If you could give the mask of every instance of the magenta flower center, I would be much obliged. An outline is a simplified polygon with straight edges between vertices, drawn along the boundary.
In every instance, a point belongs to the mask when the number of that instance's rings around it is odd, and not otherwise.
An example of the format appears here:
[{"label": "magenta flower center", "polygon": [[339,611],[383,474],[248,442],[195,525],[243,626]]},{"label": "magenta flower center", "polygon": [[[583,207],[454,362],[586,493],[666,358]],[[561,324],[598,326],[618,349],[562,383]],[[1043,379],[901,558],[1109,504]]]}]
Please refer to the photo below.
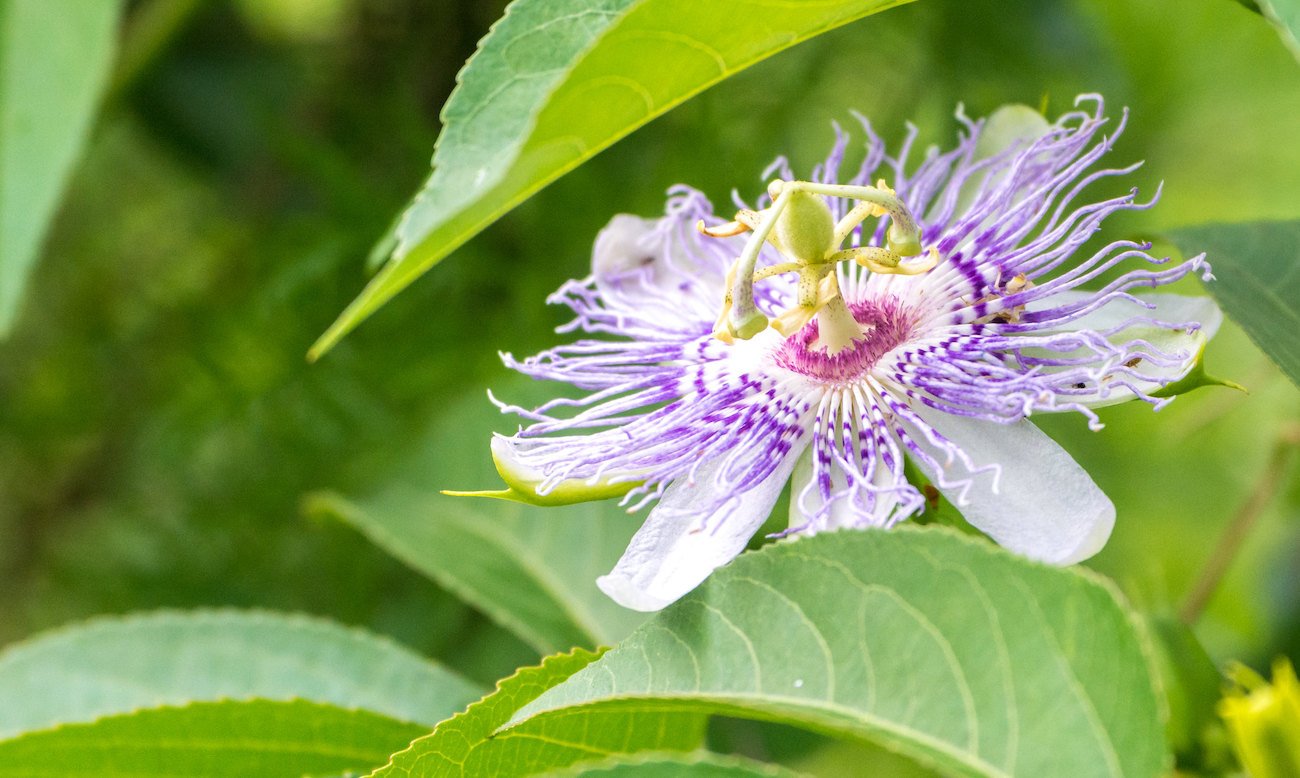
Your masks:
[{"label": "magenta flower center", "polygon": [[854,340],[852,345],[833,356],[820,346],[814,346],[819,334],[819,325],[816,317],[779,346],[774,355],[776,364],[787,369],[816,379],[834,382],[852,381],[869,372],[882,357],[908,339],[915,323],[913,312],[904,306],[894,296],[848,304],[848,308],[863,330],[862,337]]}]

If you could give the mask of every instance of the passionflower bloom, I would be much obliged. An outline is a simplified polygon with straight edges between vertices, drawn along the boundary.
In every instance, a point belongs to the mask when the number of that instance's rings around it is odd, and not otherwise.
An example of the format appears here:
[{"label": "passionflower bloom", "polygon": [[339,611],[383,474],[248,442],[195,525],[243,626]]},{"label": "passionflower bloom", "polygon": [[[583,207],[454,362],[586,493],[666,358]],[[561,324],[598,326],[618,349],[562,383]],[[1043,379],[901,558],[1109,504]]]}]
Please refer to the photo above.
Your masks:
[{"label": "passionflower bloom", "polygon": [[856,171],[841,171],[849,137],[840,130],[829,158],[801,183],[781,160],[764,175],[780,174],[756,209],[720,219],[700,192],[677,186],[659,220],[617,215],[596,239],[591,276],[567,283],[551,298],[577,314],[568,328],[598,335],[506,365],[532,377],[568,383],[586,395],[554,400],[534,410],[502,405],[528,422],[514,436],[496,436],[491,450],[509,490],[493,494],[545,505],[622,495],[630,511],[654,505],[614,570],[597,581],[604,592],[628,608],[653,611],[675,600],[740,552],[769,515],[787,483],[791,484],[789,533],[812,533],[846,527],[888,527],[925,509],[926,497],[904,470],[908,459],[982,531],[1006,548],[1049,563],[1068,564],[1095,554],[1110,536],[1115,507],[1071,457],[1027,419],[1037,412],[1076,411],[1100,428],[1094,408],[1136,398],[1161,407],[1168,384],[1190,373],[1222,317],[1208,298],[1131,293],[1210,271],[1201,256],[1173,266],[1146,253],[1150,245],[1121,239],[1094,252],[1083,247],[1110,213],[1148,208],[1133,192],[1088,203],[1084,190],[1133,169],[1096,169],[1128,116],[1106,137],[1102,99],[1090,95],[1052,125],[1027,108],[1005,109],[987,123],[958,115],[965,129],[952,151],[928,150],[918,165],[907,163],[915,129],[893,157],[865,119],[866,157]]}]

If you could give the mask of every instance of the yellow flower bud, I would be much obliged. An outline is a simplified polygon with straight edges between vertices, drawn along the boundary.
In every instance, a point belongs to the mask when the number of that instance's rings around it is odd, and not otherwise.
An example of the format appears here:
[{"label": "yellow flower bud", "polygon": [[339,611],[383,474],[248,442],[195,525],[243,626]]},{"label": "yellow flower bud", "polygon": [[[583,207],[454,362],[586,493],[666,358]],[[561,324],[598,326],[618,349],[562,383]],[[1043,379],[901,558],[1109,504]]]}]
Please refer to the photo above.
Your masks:
[{"label": "yellow flower bud", "polygon": [[1243,765],[1253,778],[1293,778],[1300,775],[1300,683],[1289,660],[1280,657],[1274,662],[1272,684],[1266,683],[1260,676],[1244,666],[1237,665],[1228,674],[1238,686],[1219,702],[1219,713],[1226,723],[1232,745]]}]

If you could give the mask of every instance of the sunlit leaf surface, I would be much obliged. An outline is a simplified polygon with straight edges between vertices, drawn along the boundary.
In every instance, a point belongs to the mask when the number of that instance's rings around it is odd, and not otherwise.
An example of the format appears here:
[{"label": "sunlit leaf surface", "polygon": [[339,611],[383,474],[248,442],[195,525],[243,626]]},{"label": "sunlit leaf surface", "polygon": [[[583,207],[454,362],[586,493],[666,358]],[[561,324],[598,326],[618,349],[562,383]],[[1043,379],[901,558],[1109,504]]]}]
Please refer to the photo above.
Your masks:
[{"label": "sunlit leaf surface", "polygon": [[958,776],[1060,775],[1134,778],[1159,775],[1165,763],[1163,728],[1144,641],[1135,629],[1136,620],[1108,587],[1092,576],[1029,562],[982,542],[943,530],[901,528],[891,531],[841,531],[774,545],[740,557],[597,661],[523,708],[512,720],[531,729],[557,716],[579,729],[582,715],[629,707],[698,710],[777,720],[879,743]]},{"label": "sunlit leaf surface", "polygon": [[1202,225],[1171,231],[1170,238],[1185,253],[1205,252],[1217,279],[1206,285],[1228,316],[1239,324],[1251,338],[1295,383],[1300,384],[1300,221]]},{"label": "sunlit leaf surface", "polygon": [[432,726],[482,696],[483,689],[383,638],[322,620],[262,612],[196,611],[155,613],[119,618],[104,618],[42,635],[0,651],[0,737],[151,707],[227,699],[307,700],[358,709]]},{"label": "sunlit leaf surface", "polygon": [[104,778],[158,776],[239,776],[243,778],[281,778],[285,776],[328,775],[346,771],[364,772],[387,761],[388,757],[427,729],[370,713],[299,701],[279,702],[257,700],[196,703],[185,707],[153,709],[25,735],[0,743],[0,777],[96,775]]},{"label": "sunlit leaf surface", "polygon": [[907,0],[831,0],[813,3],[776,3],[759,0],[563,0],[517,0],[497,24],[460,75],[459,86],[442,113],[444,127],[433,158],[434,172],[396,229],[398,242],[393,258],[315,344],[310,356],[319,356],[377,308],[446,255],[530,195],[638,127],[699,92],[762,59],[817,34]]},{"label": "sunlit leaf surface", "polygon": [[19,309],[21,294],[68,175],[89,132],[97,101],[107,82],[116,37],[119,0],[0,0],[0,338],[7,334]]}]

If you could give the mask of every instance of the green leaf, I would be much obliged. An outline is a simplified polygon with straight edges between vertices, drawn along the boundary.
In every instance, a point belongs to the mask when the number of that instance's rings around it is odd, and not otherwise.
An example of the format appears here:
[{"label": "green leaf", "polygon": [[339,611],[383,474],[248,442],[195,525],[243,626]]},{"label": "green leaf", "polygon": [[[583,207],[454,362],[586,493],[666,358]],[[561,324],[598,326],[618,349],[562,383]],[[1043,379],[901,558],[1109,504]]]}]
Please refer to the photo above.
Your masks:
[{"label": "green leaf", "polygon": [[471,501],[411,488],[394,487],[364,502],[353,502],[335,493],[319,493],[308,499],[308,510],[330,514],[354,526],[381,547],[478,608],[544,654],[571,649],[615,643],[642,622],[644,616],[621,608],[597,589],[594,579],[612,568],[640,522],[609,501],[549,509],[496,500]]},{"label": "green leaf", "polygon": [[908,0],[833,0],[815,3],[775,3],[721,0],[515,0],[459,75],[459,85],[441,113],[444,126],[433,157],[434,171],[397,228],[398,245],[391,260],[312,347],[308,358],[316,359],[367,316],[460,245],[528,197],[638,127],[712,85],[777,52],[820,33]]},{"label": "green leaf", "polygon": [[984,542],[937,528],[901,527],[892,531],[841,531],[777,543],[741,556],[597,661],[523,708],[497,738],[523,727],[536,728],[555,715],[569,719],[580,730],[583,715],[600,716],[608,709],[691,710],[780,721],[831,734],[873,741],[947,773],[966,776],[1057,775],[1137,778],[1158,775],[1166,764],[1162,712],[1149,667],[1148,648],[1137,619],[1105,582],[1077,570],[1052,568],[1020,558]]},{"label": "green leaf", "polygon": [[1268,21],[1275,29],[1286,47],[1296,59],[1300,61],[1300,0],[1254,0],[1255,7]]},{"label": "green leaf", "polygon": [[45,634],[7,648],[0,655],[0,738],[64,723],[81,722],[141,708],[225,699],[299,699],[365,709],[398,719],[433,726],[482,696],[483,690],[447,670],[386,639],[319,619],[262,612],[219,611],[165,612],[95,620]]},{"label": "green leaf", "polygon": [[500,775],[524,776],[614,754],[650,749],[681,750],[696,749],[703,737],[705,717],[699,714],[664,711],[607,711],[595,716],[583,716],[580,727],[571,726],[562,716],[551,722],[517,727],[506,733],[497,732],[520,707],[592,663],[601,655],[579,649],[570,654],[547,657],[539,667],[523,669],[500,683],[497,692],[440,725],[430,734],[412,743],[410,749],[394,755],[391,763],[374,774],[375,778]]},{"label": "green leaf", "polygon": [[195,703],[184,707],[154,709],[28,734],[0,743],[0,778],[43,778],[57,776],[95,775],[100,778],[182,776],[239,776],[243,778],[283,778],[287,776],[322,775],[368,769],[385,763],[391,755],[427,730],[420,726],[398,721],[364,711],[348,710],[303,701],[281,702],[256,700]]},{"label": "green leaf", "polygon": [[634,776],[638,778],[677,778],[686,775],[696,778],[798,778],[801,774],[776,765],[700,751],[691,753],[647,752],[614,755],[597,761],[579,763],[569,767],[544,773],[549,778],[576,778],[580,776],[608,776],[612,778],[620,776]]},{"label": "green leaf", "polygon": [[115,42],[119,0],[0,0],[0,337],[7,336],[17,314],[23,290],[67,178],[88,135],[97,103],[107,83]]},{"label": "green leaf", "polygon": [[1180,765],[1203,763],[1203,732],[1216,719],[1215,706],[1222,693],[1223,678],[1191,629],[1173,616],[1147,616],[1146,621],[1155,651],[1155,661],[1170,710],[1167,732],[1171,747],[1178,756]]},{"label": "green leaf", "polygon": [[[595,578],[611,570],[644,517],[628,514],[613,501],[543,509],[508,501],[447,496],[438,491],[446,487],[474,486],[500,481],[488,448],[492,429],[505,423],[501,414],[479,391],[471,396],[451,404],[430,426],[413,456],[398,467],[383,490],[355,501],[329,491],[308,496],[306,510],[334,516],[357,528],[373,542],[490,616],[543,654],[617,643],[644,620],[644,615],[627,610],[607,598],[595,585]],[[552,387],[515,376],[498,387],[503,396],[526,404],[540,400]]]},{"label": "green leaf", "polygon": [[1228,316],[1243,328],[1247,334],[1296,384],[1300,384],[1300,288],[1300,221],[1281,221],[1232,224],[1215,224],[1184,228],[1170,232],[1169,238],[1186,255],[1205,252],[1217,279],[1206,285]]}]

